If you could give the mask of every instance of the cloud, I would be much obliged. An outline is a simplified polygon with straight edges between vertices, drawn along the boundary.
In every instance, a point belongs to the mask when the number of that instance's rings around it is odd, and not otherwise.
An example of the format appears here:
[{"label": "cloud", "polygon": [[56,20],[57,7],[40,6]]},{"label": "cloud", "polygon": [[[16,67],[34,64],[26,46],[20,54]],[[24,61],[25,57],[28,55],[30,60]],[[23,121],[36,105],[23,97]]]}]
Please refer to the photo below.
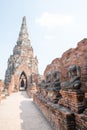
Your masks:
[{"label": "cloud", "polygon": [[59,14],[55,14],[46,12],[42,14],[41,17],[36,19],[36,23],[40,24],[40,25],[45,27],[52,28],[56,27],[63,26],[70,24],[73,22],[73,17],[68,15]]}]

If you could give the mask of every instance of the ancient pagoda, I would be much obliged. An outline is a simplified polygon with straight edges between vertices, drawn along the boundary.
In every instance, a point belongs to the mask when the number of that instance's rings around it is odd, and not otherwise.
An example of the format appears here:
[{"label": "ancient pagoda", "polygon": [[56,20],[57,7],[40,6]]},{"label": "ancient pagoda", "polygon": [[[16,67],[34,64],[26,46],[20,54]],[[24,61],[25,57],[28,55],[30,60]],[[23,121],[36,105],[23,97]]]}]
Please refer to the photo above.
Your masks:
[{"label": "ancient pagoda", "polygon": [[[31,75],[37,75],[38,73],[38,61],[36,56],[34,56],[33,48],[32,48],[29,37],[27,30],[26,19],[25,15],[22,20],[22,23],[19,35],[17,42],[17,43],[13,49],[13,55],[10,55],[10,58],[8,60],[8,64],[7,69],[5,75],[5,88],[9,89],[10,92],[14,90],[15,89],[19,90],[24,89],[26,89],[28,85],[30,78],[31,77],[33,76]],[[32,77],[31,79],[32,81]]]}]

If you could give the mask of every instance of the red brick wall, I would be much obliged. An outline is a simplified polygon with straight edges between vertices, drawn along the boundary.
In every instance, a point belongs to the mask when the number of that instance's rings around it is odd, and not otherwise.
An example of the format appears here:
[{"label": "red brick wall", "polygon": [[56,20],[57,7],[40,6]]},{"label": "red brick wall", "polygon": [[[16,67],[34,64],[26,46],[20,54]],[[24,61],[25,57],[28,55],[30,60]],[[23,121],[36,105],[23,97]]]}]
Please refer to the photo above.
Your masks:
[{"label": "red brick wall", "polygon": [[59,70],[61,73],[61,82],[68,80],[67,77],[67,68],[71,65],[76,64],[80,66],[81,68],[81,75],[82,87],[82,91],[83,89],[86,93],[87,91],[87,39],[84,39],[78,43],[76,48],[72,48],[63,53],[62,57],[61,58],[57,58],[52,61],[51,64],[49,64],[46,68],[44,72],[44,76],[47,76],[45,75],[49,72],[51,72],[55,70]]},{"label": "red brick wall", "polygon": [[52,127],[56,130],[75,130],[75,118],[73,113],[68,109],[61,106],[60,105],[51,103],[42,98],[36,94],[34,96],[34,101],[35,103],[43,114],[47,119],[50,123]]}]

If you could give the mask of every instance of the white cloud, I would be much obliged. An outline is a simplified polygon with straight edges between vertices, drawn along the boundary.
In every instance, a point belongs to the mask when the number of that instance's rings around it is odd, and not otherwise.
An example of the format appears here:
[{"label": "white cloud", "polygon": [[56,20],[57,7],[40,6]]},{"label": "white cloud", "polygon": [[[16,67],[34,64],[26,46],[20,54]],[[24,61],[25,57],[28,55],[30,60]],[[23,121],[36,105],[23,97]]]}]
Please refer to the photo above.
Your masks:
[{"label": "white cloud", "polygon": [[38,23],[42,26],[44,26],[50,28],[51,26],[51,28],[55,27],[64,26],[68,24],[71,24],[73,21],[73,17],[68,15],[59,14],[55,14],[46,12],[42,14],[41,17],[36,19],[36,23]]}]

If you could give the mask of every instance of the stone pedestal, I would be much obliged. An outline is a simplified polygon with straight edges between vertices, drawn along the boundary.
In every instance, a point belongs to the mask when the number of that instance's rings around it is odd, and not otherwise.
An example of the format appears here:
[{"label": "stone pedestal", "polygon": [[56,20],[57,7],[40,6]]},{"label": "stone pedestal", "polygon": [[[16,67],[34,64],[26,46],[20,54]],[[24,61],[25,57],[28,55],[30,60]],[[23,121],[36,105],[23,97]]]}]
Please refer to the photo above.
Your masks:
[{"label": "stone pedestal", "polygon": [[33,95],[37,92],[36,85],[37,84],[32,84],[27,88],[27,92],[30,98],[33,98]]},{"label": "stone pedestal", "polygon": [[53,91],[49,90],[48,92],[47,99],[52,102],[55,103],[57,103],[59,100],[61,96],[59,92],[60,91]]},{"label": "stone pedestal", "polygon": [[85,107],[84,97],[84,93],[81,91],[80,90],[74,91],[71,90],[70,92],[70,90],[66,91],[65,90],[61,90],[60,92],[62,96],[62,97],[59,101],[58,103],[61,105],[71,109],[73,111],[77,113],[79,113],[83,112],[83,111]]}]

